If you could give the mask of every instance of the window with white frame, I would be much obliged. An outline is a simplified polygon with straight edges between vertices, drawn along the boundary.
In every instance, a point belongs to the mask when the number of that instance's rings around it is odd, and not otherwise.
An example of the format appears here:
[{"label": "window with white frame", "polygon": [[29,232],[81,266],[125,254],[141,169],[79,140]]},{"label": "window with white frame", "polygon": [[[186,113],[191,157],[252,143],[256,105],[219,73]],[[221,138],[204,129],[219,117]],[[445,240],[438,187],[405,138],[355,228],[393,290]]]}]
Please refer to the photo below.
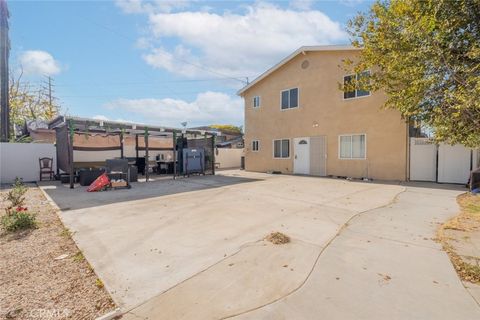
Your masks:
[{"label": "window with white frame", "polygon": [[[356,79],[357,87],[367,80],[370,75],[370,71],[365,71],[360,73],[344,76],[344,87],[348,86],[350,84]],[[350,99],[358,97],[366,96],[370,96],[370,91],[362,88],[354,88],[356,89],[350,88],[353,90],[348,91],[344,91],[344,99]]]},{"label": "window with white frame", "polygon": [[289,139],[277,139],[279,140],[274,140],[274,155],[273,153],[274,158],[288,158],[290,157],[289,146],[290,148],[290,143]]},{"label": "window with white frame", "polygon": [[283,90],[281,93],[281,109],[283,110],[287,109],[296,108],[298,107],[299,93],[298,88],[291,88],[293,89]]},{"label": "window with white frame", "polygon": [[260,107],[260,96],[254,96],[253,99],[253,107],[256,108]]},{"label": "window with white frame", "polygon": [[252,140],[252,151],[259,151],[259,141],[257,140]]},{"label": "window with white frame", "polygon": [[354,135],[339,135],[339,159],[366,159],[366,134],[356,134]]}]

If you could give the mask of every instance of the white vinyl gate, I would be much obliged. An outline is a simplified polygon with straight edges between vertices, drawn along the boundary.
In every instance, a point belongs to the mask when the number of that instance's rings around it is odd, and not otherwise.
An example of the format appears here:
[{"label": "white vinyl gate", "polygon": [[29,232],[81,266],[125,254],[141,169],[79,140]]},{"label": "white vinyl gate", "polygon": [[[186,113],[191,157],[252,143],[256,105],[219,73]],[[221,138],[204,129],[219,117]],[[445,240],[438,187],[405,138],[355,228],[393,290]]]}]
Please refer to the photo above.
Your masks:
[{"label": "white vinyl gate", "polygon": [[437,145],[433,143],[427,138],[410,138],[410,180],[415,181],[430,181],[444,183],[452,183],[465,184],[468,182],[470,171],[477,166],[478,151],[474,151],[461,145],[453,145],[441,144]]},{"label": "white vinyl gate", "polygon": [[438,182],[445,183],[455,183],[466,184],[468,181],[472,165],[472,153],[471,149],[468,149],[461,145],[449,146],[451,145],[440,144],[438,150]]},{"label": "white vinyl gate", "polygon": [[425,138],[410,138],[410,180],[417,181],[436,181],[436,167],[437,147],[435,144],[431,143],[429,139]]}]

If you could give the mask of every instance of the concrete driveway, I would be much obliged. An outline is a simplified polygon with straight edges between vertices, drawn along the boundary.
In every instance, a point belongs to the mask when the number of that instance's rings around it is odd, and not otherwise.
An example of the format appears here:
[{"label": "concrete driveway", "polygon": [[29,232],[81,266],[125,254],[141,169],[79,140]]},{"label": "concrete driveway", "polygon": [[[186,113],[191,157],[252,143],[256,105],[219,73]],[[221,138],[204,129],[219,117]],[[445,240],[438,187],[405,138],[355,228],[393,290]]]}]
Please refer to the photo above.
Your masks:
[{"label": "concrete driveway", "polygon": [[[74,232],[74,238],[128,319],[218,319],[232,317],[255,319],[263,318],[280,319],[406,319],[411,318],[480,319],[480,309],[458,279],[446,255],[432,239],[438,223],[457,211],[455,200],[458,190],[428,188],[437,185],[409,186],[355,182],[319,178],[260,174],[231,171],[219,175],[134,185],[134,189],[94,194],[86,193],[84,188],[69,190],[61,186],[44,189],[64,210],[61,214],[64,223]],[[272,231],[281,231],[293,239],[288,245],[274,245],[262,239]]]}]

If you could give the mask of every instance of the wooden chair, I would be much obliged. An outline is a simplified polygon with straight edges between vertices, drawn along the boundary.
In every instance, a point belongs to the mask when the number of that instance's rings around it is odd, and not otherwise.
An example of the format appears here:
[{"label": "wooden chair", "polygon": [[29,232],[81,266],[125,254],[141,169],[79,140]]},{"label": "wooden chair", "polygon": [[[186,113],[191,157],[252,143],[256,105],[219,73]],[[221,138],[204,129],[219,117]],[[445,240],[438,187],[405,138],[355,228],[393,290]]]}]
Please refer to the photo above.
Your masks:
[{"label": "wooden chair", "polygon": [[49,179],[52,180],[53,180],[54,171],[53,170],[53,158],[43,157],[45,158],[39,158],[40,172],[40,180],[41,182],[44,175],[49,175]]}]

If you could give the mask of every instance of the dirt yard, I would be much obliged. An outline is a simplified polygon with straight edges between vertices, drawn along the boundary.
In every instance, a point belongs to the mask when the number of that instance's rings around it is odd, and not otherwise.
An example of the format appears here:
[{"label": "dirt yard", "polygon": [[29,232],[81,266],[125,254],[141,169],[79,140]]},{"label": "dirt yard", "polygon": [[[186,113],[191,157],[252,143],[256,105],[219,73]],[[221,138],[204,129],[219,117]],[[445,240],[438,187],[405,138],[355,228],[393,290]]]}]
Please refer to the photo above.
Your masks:
[{"label": "dirt yard", "polygon": [[[0,319],[93,319],[114,309],[115,305],[100,281],[71,238],[70,232],[65,228],[59,219],[55,210],[48,202],[38,188],[31,186],[26,194],[26,207],[37,213],[38,226],[36,229],[7,234],[4,230],[0,230]],[[3,199],[7,190],[1,190],[0,216],[4,214],[4,209],[9,203]]]},{"label": "dirt yard", "polygon": [[443,247],[447,251],[454,266],[461,279],[477,285],[480,287],[480,197],[466,193],[458,196],[457,201],[461,208],[461,212],[441,226],[439,230],[439,239],[442,243]]}]

